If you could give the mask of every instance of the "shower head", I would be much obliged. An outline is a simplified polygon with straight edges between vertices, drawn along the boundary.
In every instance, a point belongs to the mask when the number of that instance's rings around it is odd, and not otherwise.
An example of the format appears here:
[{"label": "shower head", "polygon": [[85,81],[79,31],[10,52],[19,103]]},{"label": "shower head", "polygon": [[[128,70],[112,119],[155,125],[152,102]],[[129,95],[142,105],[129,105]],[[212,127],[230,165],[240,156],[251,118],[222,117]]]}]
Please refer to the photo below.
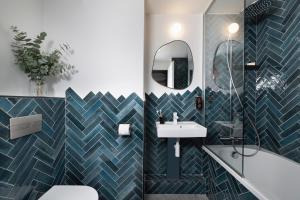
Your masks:
[{"label": "shower head", "polygon": [[266,11],[272,6],[272,0],[258,0],[248,6],[247,8],[246,6],[245,12],[245,16],[248,17],[252,17],[257,16],[264,13]]}]

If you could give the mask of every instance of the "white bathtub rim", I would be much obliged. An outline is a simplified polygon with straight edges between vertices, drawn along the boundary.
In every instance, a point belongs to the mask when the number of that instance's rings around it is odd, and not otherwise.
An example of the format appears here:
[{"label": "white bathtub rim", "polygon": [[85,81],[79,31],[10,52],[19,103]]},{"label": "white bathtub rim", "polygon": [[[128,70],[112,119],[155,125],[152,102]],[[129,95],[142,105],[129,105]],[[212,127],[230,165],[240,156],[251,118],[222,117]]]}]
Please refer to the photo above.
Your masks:
[{"label": "white bathtub rim", "polygon": [[[293,160],[283,156],[279,155],[278,154],[264,148],[260,147],[260,150],[258,150],[266,153],[271,154],[277,157],[280,156],[280,158],[289,162],[291,162],[295,164],[300,166],[300,163],[297,162]],[[237,149],[242,148],[252,149],[253,151],[256,150],[257,150],[258,146],[254,145],[236,145]],[[231,146],[233,145],[208,145],[204,147],[208,148],[207,147],[207,146],[214,147],[222,146],[226,147]],[[232,148],[234,151],[233,147]]]},{"label": "white bathtub rim", "polygon": [[272,200],[268,198],[262,193],[245,178],[240,176],[236,171],[235,171],[226,163],[212,152],[208,147],[204,146],[201,148],[207,153],[216,161],[223,167],[236,179],[246,188],[259,199],[262,200]]}]

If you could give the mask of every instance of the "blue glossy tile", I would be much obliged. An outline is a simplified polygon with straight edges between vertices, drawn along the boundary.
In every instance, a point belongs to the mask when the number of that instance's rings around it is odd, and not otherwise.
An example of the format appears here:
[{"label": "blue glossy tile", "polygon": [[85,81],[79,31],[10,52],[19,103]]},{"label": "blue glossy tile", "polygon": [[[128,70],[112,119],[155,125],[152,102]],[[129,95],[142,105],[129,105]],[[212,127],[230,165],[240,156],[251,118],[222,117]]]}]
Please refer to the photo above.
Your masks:
[{"label": "blue glossy tile", "polygon": [[18,113],[22,111],[27,105],[31,100],[30,98],[20,98],[20,99],[8,113],[13,117],[18,116]]},{"label": "blue glossy tile", "polygon": [[68,112],[66,116],[68,120],[69,120],[81,131],[83,131],[85,128],[79,120],[76,120],[78,119],[74,116],[69,112]]},{"label": "blue glossy tile", "polygon": [[13,107],[13,103],[8,99],[3,97],[0,97],[0,103],[1,109],[5,111],[6,112],[7,112]]},{"label": "blue glossy tile", "polygon": [[[11,115],[15,117],[23,116],[37,113],[39,110],[43,112],[43,121],[42,132],[28,136],[12,140],[9,139],[9,131],[7,128],[1,127],[0,151],[1,156],[0,183],[0,197],[6,199],[36,199],[44,192],[49,189],[55,178],[55,184],[63,184],[64,180],[64,156],[61,156],[61,153],[64,148],[64,123],[61,126],[61,122],[64,122],[64,109],[64,99],[59,99],[55,100],[50,98],[45,99],[35,98],[26,98],[16,97],[12,98],[8,98],[1,98],[0,108],[5,108],[5,112],[4,116]],[[44,172],[37,177],[38,171]],[[45,108],[49,113],[45,113]],[[8,111],[9,104],[11,107]],[[59,141],[53,142],[54,139]],[[46,107],[42,109],[40,106]],[[53,139],[49,137],[50,135]],[[32,187],[27,186],[32,185]]]},{"label": "blue glossy tile", "polygon": [[83,99],[83,100],[88,102],[89,101],[94,97],[95,97],[95,94],[93,92],[89,92]]},{"label": "blue glossy tile", "polygon": [[[138,167],[143,164],[143,102],[136,94],[132,94],[127,98],[122,97],[116,98],[109,93],[103,95],[99,93],[95,96],[90,93],[85,99],[78,99],[79,97],[73,90],[69,89],[67,93],[67,104],[66,111],[67,115],[66,132],[66,159],[67,163],[66,172],[66,184],[83,184],[93,186],[98,192],[101,199],[114,200],[129,199],[133,196],[138,200],[142,200],[143,188],[143,181],[137,182],[138,178],[142,180],[138,175],[143,173],[142,167]],[[117,126],[120,122],[125,123],[132,123],[132,126],[138,131],[133,131],[132,136],[128,137],[119,137],[117,133]],[[132,159],[131,162],[124,162],[122,155],[132,155],[128,159],[138,154],[140,159]],[[79,107],[78,104],[72,103],[73,99],[81,103]],[[84,127],[78,126],[78,122],[80,122]],[[124,182],[126,182],[126,187],[123,186]],[[129,193],[133,195],[127,197]],[[128,187],[132,189],[129,192]],[[141,138],[137,140],[136,137]]]},{"label": "blue glossy tile", "polygon": [[9,116],[11,115],[9,115],[4,111],[0,108],[0,124],[1,124],[6,127],[9,127],[9,121],[11,117]]}]

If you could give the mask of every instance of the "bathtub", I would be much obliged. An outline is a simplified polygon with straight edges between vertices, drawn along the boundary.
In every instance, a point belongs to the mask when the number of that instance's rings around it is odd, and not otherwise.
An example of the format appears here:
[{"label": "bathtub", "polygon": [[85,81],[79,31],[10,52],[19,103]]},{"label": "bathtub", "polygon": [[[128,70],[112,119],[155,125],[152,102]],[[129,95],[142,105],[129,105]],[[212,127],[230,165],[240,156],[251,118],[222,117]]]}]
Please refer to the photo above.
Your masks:
[{"label": "bathtub", "polygon": [[[262,149],[254,157],[244,157],[244,176],[242,176],[230,167],[230,165],[234,167],[240,168],[242,163],[241,158],[235,159],[232,157],[233,147],[228,145],[211,145],[207,146],[203,146],[204,151],[206,152],[221,165],[243,185],[259,199],[264,200],[300,200],[300,164],[269,151]],[[256,146],[245,146],[244,153],[249,154],[255,151]],[[236,148],[241,152],[242,148],[238,147]],[[223,161],[224,159],[228,164]]]}]

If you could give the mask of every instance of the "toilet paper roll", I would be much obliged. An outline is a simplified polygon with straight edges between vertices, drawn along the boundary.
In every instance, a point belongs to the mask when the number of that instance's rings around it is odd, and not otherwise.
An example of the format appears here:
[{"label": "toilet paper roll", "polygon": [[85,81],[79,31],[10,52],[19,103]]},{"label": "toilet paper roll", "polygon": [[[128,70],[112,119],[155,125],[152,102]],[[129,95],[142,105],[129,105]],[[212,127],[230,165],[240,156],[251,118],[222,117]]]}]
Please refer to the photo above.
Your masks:
[{"label": "toilet paper roll", "polygon": [[118,132],[120,136],[126,136],[130,135],[130,124],[119,124]]}]

